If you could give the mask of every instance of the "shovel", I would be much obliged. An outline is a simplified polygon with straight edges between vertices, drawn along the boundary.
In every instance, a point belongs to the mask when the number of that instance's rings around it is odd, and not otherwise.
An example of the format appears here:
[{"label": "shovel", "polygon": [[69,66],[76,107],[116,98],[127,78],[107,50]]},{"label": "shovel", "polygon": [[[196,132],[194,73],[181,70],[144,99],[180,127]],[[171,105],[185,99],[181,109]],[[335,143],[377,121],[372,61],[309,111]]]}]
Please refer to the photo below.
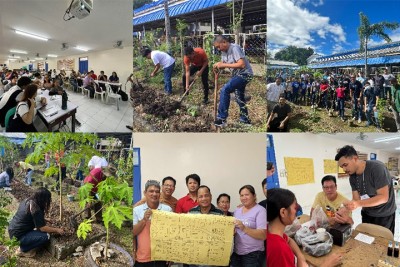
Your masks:
[{"label": "shovel", "polygon": [[[218,69],[214,69],[214,76],[215,74],[214,84],[215,88],[214,89],[214,122],[217,118],[217,101],[218,96],[217,94],[219,89],[218,86],[218,81],[220,70]],[[220,132],[220,127],[216,126],[217,130],[217,132]]]},{"label": "shovel", "polygon": [[196,75],[194,79],[190,84],[188,88],[184,93],[179,101],[181,103],[184,98],[189,92],[190,89],[195,82],[198,76]]}]

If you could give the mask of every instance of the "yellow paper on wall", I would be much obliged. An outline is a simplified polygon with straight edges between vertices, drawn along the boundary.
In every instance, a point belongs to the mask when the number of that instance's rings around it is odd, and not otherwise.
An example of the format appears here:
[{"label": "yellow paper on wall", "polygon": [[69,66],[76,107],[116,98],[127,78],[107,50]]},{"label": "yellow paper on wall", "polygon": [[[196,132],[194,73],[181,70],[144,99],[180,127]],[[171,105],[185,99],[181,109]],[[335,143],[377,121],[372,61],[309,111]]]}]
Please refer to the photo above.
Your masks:
[{"label": "yellow paper on wall", "polygon": [[338,163],[334,160],[324,159],[324,174],[337,174],[338,172]]},{"label": "yellow paper on wall", "polygon": [[168,261],[190,264],[228,266],[233,244],[234,223],[234,218],[230,217],[214,215],[192,214],[179,214],[163,211],[153,210],[150,229],[151,249],[151,261],[157,260]]},{"label": "yellow paper on wall", "polygon": [[287,173],[288,185],[297,185],[301,184],[314,183],[314,172],[313,159],[311,158],[301,158],[289,157],[285,157],[284,160],[285,166]]}]

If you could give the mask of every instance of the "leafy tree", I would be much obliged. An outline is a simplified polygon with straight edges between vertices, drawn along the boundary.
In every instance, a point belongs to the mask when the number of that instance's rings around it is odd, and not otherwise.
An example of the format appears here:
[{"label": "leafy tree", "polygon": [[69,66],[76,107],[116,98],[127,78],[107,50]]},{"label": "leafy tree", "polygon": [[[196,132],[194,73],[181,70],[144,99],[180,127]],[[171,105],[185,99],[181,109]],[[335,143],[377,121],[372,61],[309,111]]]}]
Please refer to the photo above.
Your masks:
[{"label": "leafy tree", "polygon": [[134,0],[133,3],[133,9],[136,9],[141,7],[146,4],[151,3],[152,3],[152,0]]},{"label": "leafy tree", "polygon": [[361,12],[359,13],[360,19],[360,25],[357,29],[360,41],[360,52],[364,52],[365,64],[365,74],[368,78],[367,59],[367,54],[368,42],[372,36],[377,36],[383,39],[387,42],[391,42],[391,38],[385,33],[385,29],[395,30],[399,27],[399,23],[395,22],[386,22],[386,21],[373,24],[370,24],[368,17]]},{"label": "leafy tree", "polygon": [[14,238],[10,240],[6,239],[5,232],[8,225],[8,219],[9,213],[5,208],[7,205],[11,203],[11,198],[7,196],[3,190],[0,190],[0,244],[2,244],[5,250],[0,255],[4,255],[6,258],[6,262],[2,265],[0,266],[8,267],[12,267],[16,266],[17,262],[16,256],[15,256],[13,252],[12,252],[15,247],[19,246],[19,242]]},{"label": "leafy tree", "polygon": [[295,46],[288,46],[275,54],[275,59],[277,60],[281,60],[294,62],[299,65],[307,65],[307,58],[314,54],[314,50],[311,48],[299,48]]},{"label": "leafy tree", "polygon": [[[104,256],[107,257],[107,254],[110,240],[109,239],[109,229],[111,223],[120,230],[124,220],[132,220],[133,217],[131,205],[133,198],[133,188],[129,186],[127,182],[119,183],[113,176],[105,178],[107,179],[98,184],[98,189],[97,193],[102,203],[102,216],[106,230],[106,250]],[[91,195],[91,191],[93,187],[92,183],[87,183],[80,187],[78,193],[80,202],[79,203],[80,207],[83,208],[89,203],[93,203],[95,201]],[[92,231],[92,225],[94,213],[91,218],[85,219],[79,226],[77,232],[78,238],[86,239],[88,233]]]},{"label": "leafy tree", "polygon": [[[100,155],[98,151],[94,147],[95,144],[98,138],[96,135],[87,133],[82,134],[70,133],[29,133],[23,145],[25,147],[34,147],[34,151],[26,158],[26,162],[33,162],[37,164],[47,151],[53,154],[58,153],[60,157],[58,166],[52,166],[45,171],[44,175],[47,177],[57,174],[59,178],[60,196],[59,200],[60,212],[60,222],[62,219],[62,191],[61,168],[61,164],[65,164],[67,168],[72,168],[77,165],[78,165],[83,157],[87,163],[93,155]],[[60,155],[64,152],[63,156]]]}]

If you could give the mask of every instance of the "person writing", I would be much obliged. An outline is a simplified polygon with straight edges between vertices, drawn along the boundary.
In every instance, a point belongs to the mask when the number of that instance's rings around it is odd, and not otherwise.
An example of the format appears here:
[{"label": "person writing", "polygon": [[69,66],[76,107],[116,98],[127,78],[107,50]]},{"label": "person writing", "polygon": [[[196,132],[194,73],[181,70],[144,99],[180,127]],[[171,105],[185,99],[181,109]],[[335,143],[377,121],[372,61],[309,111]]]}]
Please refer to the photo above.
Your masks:
[{"label": "person writing", "polygon": [[17,255],[21,257],[34,257],[36,254],[36,250],[42,246],[50,240],[50,234],[55,233],[60,235],[64,234],[64,230],[60,228],[57,228],[46,225],[47,221],[44,215],[49,213],[51,202],[51,194],[46,188],[38,188],[33,194],[33,195],[21,202],[16,213],[9,224],[8,230],[10,238],[14,237],[21,243],[17,251]]},{"label": "person writing", "polygon": [[9,120],[9,124],[5,131],[9,132],[38,132],[33,124],[34,118],[36,114],[36,106],[35,99],[37,95],[37,90],[38,88],[36,84],[29,84],[23,92],[22,100],[18,104],[14,116]]}]

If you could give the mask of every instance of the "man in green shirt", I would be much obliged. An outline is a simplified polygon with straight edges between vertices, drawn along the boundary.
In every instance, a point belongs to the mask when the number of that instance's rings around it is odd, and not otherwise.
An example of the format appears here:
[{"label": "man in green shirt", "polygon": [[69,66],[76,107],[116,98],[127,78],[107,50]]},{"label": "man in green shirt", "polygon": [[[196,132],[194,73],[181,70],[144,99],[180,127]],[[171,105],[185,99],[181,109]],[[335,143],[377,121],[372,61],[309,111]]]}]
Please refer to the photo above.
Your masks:
[{"label": "man in green shirt", "polygon": [[391,81],[392,86],[391,90],[393,98],[392,107],[392,112],[396,123],[397,131],[400,132],[400,118],[399,114],[400,110],[400,86],[398,83],[396,78],[392,78]]}]

